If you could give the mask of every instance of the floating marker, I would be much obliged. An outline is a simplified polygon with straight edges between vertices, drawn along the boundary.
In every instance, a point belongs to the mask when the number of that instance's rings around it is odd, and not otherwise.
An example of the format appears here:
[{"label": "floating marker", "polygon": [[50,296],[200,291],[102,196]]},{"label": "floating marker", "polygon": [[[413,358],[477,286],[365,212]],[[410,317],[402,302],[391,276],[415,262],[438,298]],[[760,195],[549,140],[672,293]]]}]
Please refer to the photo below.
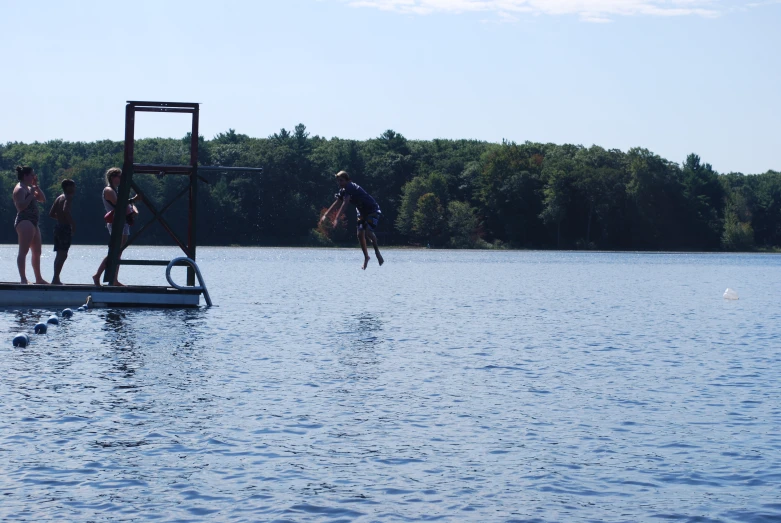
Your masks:
[{"label": "floating marker", "polygon": [[63,318],[68,318],[72,317],[73,313],[73,311],[69,308],[67,308],[63,310],[61,314]]},{"label": "floating marker", "polygon": [[22,348],[26,347],[29,343],[29,335],[22,333],[16,335],[13,339],[13,346]]},{"label": "floating marker", "polygon": [[77,311],[81,312],[85,310],[84,306],[81,306],[77,308]]},{"label": "floating marker", "polygon": [[724,299],[729,300],[738,300],[739,298],[738,293],[734,290],[730,288],[727,288],[723,296]]},{"label": "floating marker", "polygon": [[46,334],[47,332],[47,324],[45,323],[40,322],[34,326],[34,330],[35,334]]},{"label": "floating marker", "polygon": [[56,315],[52,315],[47,319],[47,323],[49,324],[58,325],[59,323],[59,319]]}]

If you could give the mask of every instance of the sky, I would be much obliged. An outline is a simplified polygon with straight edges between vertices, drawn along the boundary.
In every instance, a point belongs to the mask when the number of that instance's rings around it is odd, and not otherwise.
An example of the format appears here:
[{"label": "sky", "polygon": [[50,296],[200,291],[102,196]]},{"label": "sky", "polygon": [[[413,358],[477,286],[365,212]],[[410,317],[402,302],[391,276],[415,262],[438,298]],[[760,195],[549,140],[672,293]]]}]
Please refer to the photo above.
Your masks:
[{"label": "sky", "polygon": [[[694,151],[720,172],[758,173],[781,167],[781,0],[742,2],[735,0],[276,0],[248,1],[160,0],[59,2],[0,0],[0,142],[122,140],[125,100],[201,102],[201,133],[208,138],[230,129],[259,138],[303,122],[312,135],[358,139],[375,138],[389,128],[411,139],[442,138],[570,143],[622,149],[641,146],[677,163]],[[144,113],[137,118],[137,137],[183,137],[189,128],[187,116]]]}]

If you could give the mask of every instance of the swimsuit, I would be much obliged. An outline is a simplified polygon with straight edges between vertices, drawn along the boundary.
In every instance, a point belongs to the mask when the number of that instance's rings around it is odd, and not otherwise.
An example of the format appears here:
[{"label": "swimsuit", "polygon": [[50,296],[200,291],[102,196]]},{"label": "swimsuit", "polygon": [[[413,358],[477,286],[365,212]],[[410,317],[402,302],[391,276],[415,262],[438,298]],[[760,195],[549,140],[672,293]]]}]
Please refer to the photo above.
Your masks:
[{"label": "swimsuit", "polygon": [[72,229],[70,224],[65,224],[58,222],[54,228],[54,252],[67,252],[71,246],[72,238]]},{"label": "swimsuit", "polygon": [[[104,198],[103,201],[106,212],[110,212],[115,210],[115,206],[111,202]],[[127,220],[123,228],[123,236],[130,236],[130,225]],[[106,225],[110,235],[112,231],[112,223],[107,223]],[[112,188],[114,191],[116,196],[116,191]]]},{"label": "swimsuit", "polygon": [[368,230],[373,232],[377,228],[379,218],[381,213],[379,211],[362,217],[359,213],[357,225],[358,230]]},{"label": "swimsuit", "polygon": [[32,222],[33,225],[37,227],[39,218],[39,211],[37,202],[34,198],[29,204],[27,208],[17,213],[14,225],[15,228],[19,223],[26,220]]},{"label": "swimsuit", "polygon": [[336,195],[336,199],[343,200],[345,195],[350,196],[350,202],[355,204],[357,213],[358,223],[358,230],[369,230],[373,231],[377,226],[381,211],[379,206],[375,200],[362,188],[353,182],[350,182],[345,188],[341,189]]}]

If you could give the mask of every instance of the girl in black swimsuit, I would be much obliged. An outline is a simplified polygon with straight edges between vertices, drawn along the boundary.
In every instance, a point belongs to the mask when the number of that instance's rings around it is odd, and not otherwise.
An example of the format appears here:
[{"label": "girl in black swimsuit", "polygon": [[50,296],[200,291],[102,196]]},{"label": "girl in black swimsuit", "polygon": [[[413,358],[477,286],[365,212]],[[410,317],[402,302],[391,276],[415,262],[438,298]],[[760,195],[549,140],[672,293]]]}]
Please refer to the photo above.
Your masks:
[{"label": "girl in black swimsuit", "polygon": [[17,210],[17,214],[14,225],[17,232],[19,248],[17,262],[21,283],[27,284],[26,271],[26,258],[28,251],[32,251],[31,261],[35,277],[35,284],[48,284],[43,278],[40,269],[41,247],[41,236],[38,224],[39,211],[38,202],[42,203],[46,201],[45,196],[38,186],[38,181],[33,169],[28,166],[17,166],[16,171],[19,182],[13,192],[13,200]]}]

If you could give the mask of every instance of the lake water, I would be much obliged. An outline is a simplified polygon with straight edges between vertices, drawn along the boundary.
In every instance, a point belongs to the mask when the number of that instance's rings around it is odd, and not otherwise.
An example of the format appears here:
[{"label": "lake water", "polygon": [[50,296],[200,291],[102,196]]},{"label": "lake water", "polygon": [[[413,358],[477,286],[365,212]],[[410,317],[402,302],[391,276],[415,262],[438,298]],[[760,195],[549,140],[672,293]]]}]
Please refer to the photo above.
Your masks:
[{"label": "lake water", "polygon": [[[197,310],[97,310],[77,314],[21,350],[11,347],[11,334],[31,327],[52,310],[0,310],[0,487],[0,519],[19,521],[610,521],[781,521],[781,256],[422,251],[387,250],[387,265],[361,272],[359,250],[201,248],[198,259],[216,307]],[[66,282],[87,282],[106,249],[75,246],[62,277]],[[122,268],[124,283],[164,283],[164,268]],[[15,246],[0,247],[0,280],[15,281]],[[176,250],[133,248],[134,255],[171,259]],[[726,287],[737,289],[741,299],[732,303],[721,298]],[[45,277],[51,277],[51,247],[46,245]]]}]

